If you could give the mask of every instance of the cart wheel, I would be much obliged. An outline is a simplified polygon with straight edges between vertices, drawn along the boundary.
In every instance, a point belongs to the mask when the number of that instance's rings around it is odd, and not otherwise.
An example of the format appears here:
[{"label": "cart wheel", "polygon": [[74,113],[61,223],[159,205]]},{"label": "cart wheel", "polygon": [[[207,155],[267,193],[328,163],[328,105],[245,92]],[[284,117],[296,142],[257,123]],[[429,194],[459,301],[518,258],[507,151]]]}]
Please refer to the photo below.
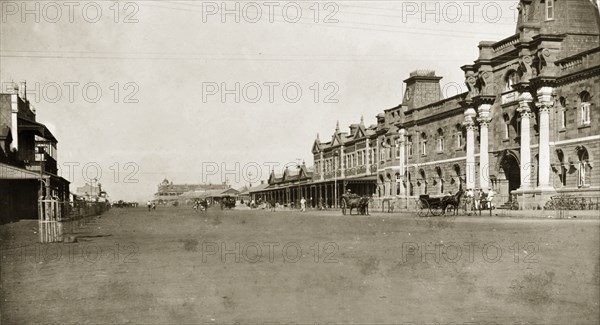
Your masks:
[{"label": "cart wheel", "polygon": [[429,204],[425,201],[418,201],[417,208],[417,215],[420,217],[427,217],[427,216],[429,212]]},{"label": "cart wheel", "polygon": [[343,215],[346,215],[346,202],[343,198],[342,200],[341,205]]},{"label": "cart wheel", "polygon": [[435,216],[440,216],[444,213],[443,206],[442,204],[433,204],[435,205],[430,205],[430,210],[432,215]]}]

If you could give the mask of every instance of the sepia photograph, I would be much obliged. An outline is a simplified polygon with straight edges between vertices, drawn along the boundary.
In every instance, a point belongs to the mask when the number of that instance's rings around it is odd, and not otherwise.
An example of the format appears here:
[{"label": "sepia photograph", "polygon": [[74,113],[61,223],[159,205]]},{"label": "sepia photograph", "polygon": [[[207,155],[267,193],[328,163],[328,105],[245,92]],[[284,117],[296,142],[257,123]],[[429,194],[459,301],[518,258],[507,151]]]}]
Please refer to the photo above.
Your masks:
[{"label": "sepia photograph", "polygon": [[0,325],[192,324],[224,325],[600,325],[600,67],[600,0],[0,0]]}]

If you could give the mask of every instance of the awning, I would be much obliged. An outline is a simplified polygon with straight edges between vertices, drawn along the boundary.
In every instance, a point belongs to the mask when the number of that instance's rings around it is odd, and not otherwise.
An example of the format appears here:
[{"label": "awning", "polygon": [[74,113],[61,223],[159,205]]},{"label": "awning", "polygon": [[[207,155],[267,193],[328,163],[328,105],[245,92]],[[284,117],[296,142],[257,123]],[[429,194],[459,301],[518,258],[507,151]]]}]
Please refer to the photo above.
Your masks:
[{"label": "awning", "polygon": [[32,131],[36,134],[44,138],[57,143],[58,141],[48,129],[45,125],[34,121],[27,120],[22,118],[18,118],[18,128],[19,132],[24,131]]},{"label": "awning", "polygon": [[[0,179],[40,179],[40,173],[38,172],[32,171],[25,169],[9,165],[0,163]],[[44,175],[44,179],[50,177],[49,175]]]}]

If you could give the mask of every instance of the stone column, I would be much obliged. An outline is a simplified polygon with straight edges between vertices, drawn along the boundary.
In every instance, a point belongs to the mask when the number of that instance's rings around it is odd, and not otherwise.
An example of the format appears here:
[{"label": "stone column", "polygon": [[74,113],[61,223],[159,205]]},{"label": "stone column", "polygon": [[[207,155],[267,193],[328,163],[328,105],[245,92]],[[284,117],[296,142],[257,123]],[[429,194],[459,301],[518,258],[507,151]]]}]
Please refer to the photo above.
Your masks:
[{"label": "stone column", "polygon": [[475,128],[473,119],[476,115],[476,111],[472,108],[468,108],[465,112],[465,120],[463,124],[466,129],[466,167],[465,171],[466,175],[466,189],[475,189],[475,153],[474,149],[475,144],[474,137],[474,128]]},{"label": "stone column", "polygon": [[479,116],[478,120],[480,127],[480,156],[479,177],[480,183],[479,181],[480,189],[485,192],[488,192],[489,188],[489,157],[488,134],[488,125],[490,121],[490,111],[491,105],[487,104],[482,104],[479,108]]},{"label": "stone column", "polygon": [[521,185],[520,190],[527,190],[531,189],[531,160],[530,137],[530,122],[531,114],[530,103],[532,102],[532,98],[530,94],[526,92],[520,94],[519,99],[519,106],[518,111],[521,116],[521,128],[520,141],[521,145],[520,150],[520,169]]},{"label": "stone column", "polygon": [[366,169],[366,174],[369,175],[371,174],[370,169],[370,159],[371,155],[370,148],[369,142],[370,144],[370,139],[367,138],[366,143],[366,148],[365,153],[366,157],[364,157],[365,161]]},{"label": "stone column", "polygon": [[404,183],[405,173],[405,140],[406,130],[404,129],[400,129],[399,132],[400,137],[399,138],[399,153],[400,183],[399,182],[400,190],[400,195],[404,195],[405,193]]},{"label": "stone column", "polygon": [[538,171],[539,189],[544,190],[554,190],[550,182],[550,138],[549,112],[554,103],[552,99],[552,87],[541,87],[537,92],[538,101],[537,105],[539,109],[539,117],[540,121],[539,128],[539,167]]}]

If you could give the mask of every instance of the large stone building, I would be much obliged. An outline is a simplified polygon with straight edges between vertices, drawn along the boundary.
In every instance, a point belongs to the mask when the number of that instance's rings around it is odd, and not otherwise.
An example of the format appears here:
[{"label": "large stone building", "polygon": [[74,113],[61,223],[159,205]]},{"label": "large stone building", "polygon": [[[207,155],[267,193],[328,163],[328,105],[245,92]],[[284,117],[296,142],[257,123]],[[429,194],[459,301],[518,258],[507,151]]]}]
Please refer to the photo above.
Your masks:
[{"label": "large stone building", "polygon": [[377,115],[377,124],[366,127],[363,122],[351,125],[349,132],[342,132],[338,125],[329,140],[323,143],[318,136],[313,145],[314,172],[310,183],[293,185],[323,198],[331,206],[348,187],[357,193],[373,195],[378,198],[398,200],[402,207],[409,198],[424,194],[441,194],[469,188],[495,191],[497,207],[506,203],[517,204],[523,209],[541,208],[556,194],[575,194],[592,198],[597,201],[600,196],[600,173],[594,170],[594,157],[600,156],[600,19],[597,4],[588,0],[521,0],[515,34],[496,42],[484,41],[479,43],[479,56],[473,63],[462,66],[468,91],[443,100],[439,78],[434,71],[416,70],[407,79],[402,103]]},{"label": "large stone building", "polygon": [[200,192],[212,190],[225,190],[231,188],[225,184],[173,184],[173,182],[165,178],[157,187],[157,191],[154,195],[154,199],[157,204],[172,204],[179,201],[181,195],[187,192]]},{"label": "large stone building", "polygon": [[8,222],[22,219],[38,219],[39,203],[41,199],[60,202],[52,211],[52,217],[66,215],[69,199],[69,182],[58,175],[57,152],[57,140],[45,125],[36,121],[36,112],[26,96],[26,85],[24,81],[19,86],[15,85],[8,93],[0,93],[0,223]]}]

